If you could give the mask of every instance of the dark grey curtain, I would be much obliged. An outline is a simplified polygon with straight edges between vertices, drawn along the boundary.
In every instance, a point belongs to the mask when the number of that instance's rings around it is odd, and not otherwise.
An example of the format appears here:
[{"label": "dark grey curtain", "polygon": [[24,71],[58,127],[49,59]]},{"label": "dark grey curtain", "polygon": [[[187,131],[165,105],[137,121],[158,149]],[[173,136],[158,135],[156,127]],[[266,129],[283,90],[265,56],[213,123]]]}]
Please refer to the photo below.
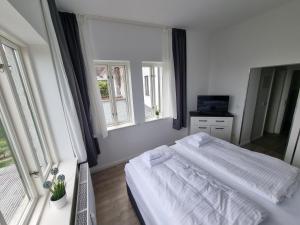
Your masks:
[{"label": "dark grey curtain", "polygon": [[97,140],[93,135],[90,113],[90,104],[87,91],[85,67],[82,54],[80,43],[78,27],[76,16],[70,13],[59,13],[54,0],[48,0],[49,7],[52,20],[55,30],[65,70],[74,101],[82,132],[87,154],[89,166],[93,166],[97,164],[97,156],[100,152]]},{"label": "dark grey curtain", "polygon": [[186,30],[173,28],[172,31],[172,46],[174,63],[175,81],[176,94],[177,112],[177,119],[173,119],[173,128],[179,130],[183,127],[187,127],[187,98],[186,69],[187,60],[186,57]]}]

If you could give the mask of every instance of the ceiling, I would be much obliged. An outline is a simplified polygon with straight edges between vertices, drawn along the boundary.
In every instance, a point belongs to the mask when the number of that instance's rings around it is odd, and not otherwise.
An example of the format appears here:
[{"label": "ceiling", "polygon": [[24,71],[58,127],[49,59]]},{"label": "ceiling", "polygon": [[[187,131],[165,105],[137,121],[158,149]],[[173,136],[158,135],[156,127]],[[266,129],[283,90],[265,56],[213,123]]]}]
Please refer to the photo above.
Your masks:
[{"label": "ceiling", "polygon": [[280,6],[280,5],[288,2],[291,0],[56,0],[59,9],[71,12],[87,15],[95,15],[112,18],[122,19],[155,24],[165,25],[175,27],[180,27],[199,28],[206,29],[211,31],[230,26],[264,12],[272,8]]}]

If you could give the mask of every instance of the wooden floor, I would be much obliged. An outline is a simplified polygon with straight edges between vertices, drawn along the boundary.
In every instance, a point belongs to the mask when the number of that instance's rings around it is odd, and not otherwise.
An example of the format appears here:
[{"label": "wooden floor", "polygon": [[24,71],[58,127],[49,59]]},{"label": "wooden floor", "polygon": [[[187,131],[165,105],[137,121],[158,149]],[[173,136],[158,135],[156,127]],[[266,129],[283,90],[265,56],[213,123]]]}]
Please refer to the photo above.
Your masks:
[{"label": "wooden floor", "polygon": [[116,166],[102,171],[92,176],[95,194],[97,215],[97,225],[140,225],[134,211],[128,198],[127,194],[125,178],[124,169],[124,164],[120,164]]},{"label": "wooden floor", "polygon": [[260,138],[244,146],[242,146],[246,148],[253,151],[258,152],[272,156],[280,159],[284,159],[285,151],[288,139],[288,136],[284,135],[269,134],[265,134]]}]

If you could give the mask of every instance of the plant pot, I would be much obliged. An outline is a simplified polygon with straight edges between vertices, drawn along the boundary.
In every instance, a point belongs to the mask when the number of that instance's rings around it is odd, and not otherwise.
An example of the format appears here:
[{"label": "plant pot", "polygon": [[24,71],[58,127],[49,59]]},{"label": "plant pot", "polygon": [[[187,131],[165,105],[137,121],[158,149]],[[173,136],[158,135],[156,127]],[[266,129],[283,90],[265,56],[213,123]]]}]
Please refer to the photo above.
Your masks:
[{"label": "plant pot", "polygon": [[55,201],[52,201],[51,199],[51,204],[58,209],[63,208],[67,203],[67,197],[66,193],[63,197]]}]

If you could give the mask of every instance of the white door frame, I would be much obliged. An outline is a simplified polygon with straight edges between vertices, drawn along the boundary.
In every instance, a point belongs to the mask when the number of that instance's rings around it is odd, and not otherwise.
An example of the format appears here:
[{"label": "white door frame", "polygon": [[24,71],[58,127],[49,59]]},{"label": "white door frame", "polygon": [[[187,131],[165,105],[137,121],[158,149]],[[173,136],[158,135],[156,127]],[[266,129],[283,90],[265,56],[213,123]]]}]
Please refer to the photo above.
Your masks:
[{"label": "white door frame", "polygon": [[[263,116],[263,120],[260,131],[259,135],[253,138],[253,135],[251,133],[251,141],[255,140],[263,136],[266,120],[266,118],[268,110],[270,99],[270,97],[272,89],[275,73],[276,69],[274,68],[273,67],[271,82],[270,87],[268,91],[267,101],[266,104],[265,108],[266,108],[265,112]],[[255,114],[253,122],[255,122],[256,114],[256,108],[255,110]],[[260,88],[258,90],[257,100],[259,98],[259,94]],[[263,80],[261,79],[259,85],[262,85]],[[256,102],[256,107],[258,107],[259,102]],[[263,74],[262,76],[262,71],[261,73],[261,78],[262,78]]]},{"label": "white door frame", "polygon": [[292,164],[292,163],[298,166],[300,166],[300,152],[295,152],[297,148],[297,143],[300,127],[300,92],[299,92],[297,101],[293,118],[292,125],[290,132],[288,144],[286,150],[284,161],[285,161],[288,163]]}]

